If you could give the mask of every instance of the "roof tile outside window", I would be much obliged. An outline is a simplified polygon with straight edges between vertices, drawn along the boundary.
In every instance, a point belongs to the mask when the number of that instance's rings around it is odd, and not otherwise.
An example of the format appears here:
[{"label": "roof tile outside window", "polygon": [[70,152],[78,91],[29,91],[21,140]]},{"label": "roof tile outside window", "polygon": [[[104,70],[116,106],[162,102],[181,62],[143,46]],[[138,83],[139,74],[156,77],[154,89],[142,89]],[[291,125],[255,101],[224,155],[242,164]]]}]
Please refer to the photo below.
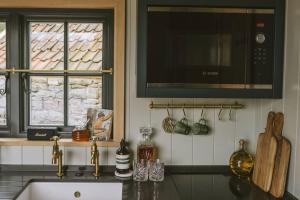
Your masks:
[{"label": "roof tile outside window", "polygon": [[[68,28],[69,34],[68,33],[69,69],[76,70],[76,69],[83,70],[100,70],[102,66],[102,57],[103,35],[103,23],[70,23]],[[49,70],[62,70],[64,67],[64,28],[63,23],[31,23],[30,25],[31,31],[30,40],[31,58],[31,69],[42,70],[44,69]]]}]

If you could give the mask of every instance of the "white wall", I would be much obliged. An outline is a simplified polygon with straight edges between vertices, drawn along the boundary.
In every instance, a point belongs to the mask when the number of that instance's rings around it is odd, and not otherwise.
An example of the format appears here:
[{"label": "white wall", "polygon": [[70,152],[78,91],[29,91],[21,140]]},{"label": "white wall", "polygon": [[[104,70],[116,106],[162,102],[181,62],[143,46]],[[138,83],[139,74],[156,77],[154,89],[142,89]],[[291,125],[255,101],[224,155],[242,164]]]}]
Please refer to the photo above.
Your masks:
[{"label": "white wall", "polygon": [[291,141],[292,145],[292,150],[290,167],[289,174],[288,189],[291,193],[300,198],[300,162],[299,158],[300,152],[300,139],[299,112],[299,104],[300,100],[299,96],[300,66],[299,58],[300,52],[300,1],[296,0],[288,0],[287,3],[286,35],[286,54],[285,77],[285,89],[283,103],[283,110],[285,114],[285,120],[284,135]]},{"label": "white wall", "polygon": [[[127,11],[127,34],[126,93],[126,137],[131,143],[131,148],[135,151],[138,142],[141,138],[138,127],[151,125],[155,130],[155,135],[154,140],[159,149],[159,157],[168,164],[175,165],[227,165],[229,157],[238,147],[238,142],[240,138],[246,138],[249,142],[249,150],[254,154],[258,133],[264,131],[267,115],[270,110],[279,111],[283,111],[285,115],[285,121],[284,134],[292,143],[292,156],[289,174],[288,187],[288,191],[300,198],[300,171],[295,169],[300,169],[300,159],[298,159],[300,154],[300,137],[296,137],[300,134],[299,117],[299,106],[300,100],[299,96],[300,50],[300,0],[288,0],[287,12],[286,57],[284,98],[280,100],[260,100],[256,99],[238,100],[241,103],[245,104],[247,108],[233,112],[234,120],[219,121],[217,117],[219,110],[206,110],[207,118],[212,129],[212,134],[205,136],[185,136],[174,134],[165,134],[161,128],[161,123],[166,114],[166,110],[152,110],[148,109],[148,105],[152,100],[156,102],[180,103],[217,102],[233,102],[238,99],[144,99],[136,98],[136,42],[137,37],[136,30],[136,23],[137,15],[136,0],[127,0],[128,4]],[[51,152],[50,147],[1,147],[1,152],[0,163],[5,164],[50,164]],[[88,164],[90,159],[89,148],[69,148],[65,147],[65,164],[83,165]],[[101,164],[114,164],[114,153],[117,148],[101,148]],[[186,109],[189,120],[198,120],[201,114],[201,109]],[[181,109],[172,109],[173,118],[179,119],[183,116]],[[228,110],[224,114],[224,118],[228,118]]]}]

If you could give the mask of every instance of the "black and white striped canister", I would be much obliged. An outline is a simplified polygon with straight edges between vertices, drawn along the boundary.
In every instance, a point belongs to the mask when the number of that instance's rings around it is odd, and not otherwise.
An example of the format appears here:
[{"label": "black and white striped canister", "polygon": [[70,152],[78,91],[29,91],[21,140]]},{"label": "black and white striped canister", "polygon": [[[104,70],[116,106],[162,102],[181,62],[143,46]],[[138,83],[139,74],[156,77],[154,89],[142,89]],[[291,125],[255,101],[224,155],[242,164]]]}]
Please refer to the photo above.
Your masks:
[{"label": "black and white striped canister", "polygon": [[116,168],[117,172],[121,174],[128,173],[130,168],[130,155],[128,154],[123,155],[117,154],[116,154]]}]

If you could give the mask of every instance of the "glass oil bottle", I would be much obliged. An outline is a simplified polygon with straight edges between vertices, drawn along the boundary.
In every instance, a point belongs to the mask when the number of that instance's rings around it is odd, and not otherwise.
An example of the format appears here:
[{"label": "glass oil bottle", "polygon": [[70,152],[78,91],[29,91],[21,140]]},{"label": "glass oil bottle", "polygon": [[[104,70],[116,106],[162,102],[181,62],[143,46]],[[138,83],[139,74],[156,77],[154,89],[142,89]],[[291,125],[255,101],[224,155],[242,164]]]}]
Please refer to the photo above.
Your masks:
[{"label": "glass oil bottle", "polygon": [[240,147],[240,149],[232,154],[230,158],[230,168],[233,173],[239,177],[244,178],[248,178],[251,174],[254,164],[254,159],[252,155],[246,151],[245,147],[246,141],[242,139],[239,141]]}]

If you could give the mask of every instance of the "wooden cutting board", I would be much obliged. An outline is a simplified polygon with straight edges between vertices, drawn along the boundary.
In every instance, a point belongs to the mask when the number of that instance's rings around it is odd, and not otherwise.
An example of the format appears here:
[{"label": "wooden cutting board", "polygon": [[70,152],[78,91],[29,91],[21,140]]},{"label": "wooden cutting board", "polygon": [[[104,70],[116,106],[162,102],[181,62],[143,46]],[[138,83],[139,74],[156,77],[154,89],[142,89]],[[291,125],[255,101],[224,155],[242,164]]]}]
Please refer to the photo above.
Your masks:
[{"label": "wooden cutting board", "polygon": [[253,183],[255,184],[265,192],[269,192],[271,185],[275,161],[276,152],[277,148],[277,141],[274,135],[273,134],[273,123],[275,115],[275,113],[273,112],[269,112],[265,132],[260,134],[258,139],[255,159],[255,163],[252,178]]},{"label": "wooden cutting board", "polygon": [[276,113],[274,121],[274,134],[276,138],[278,143],[274,169],[273,174],[272,182],[270,192],[273,196],[277,198],[281,198],[284,195],[286,183],[286,178],[288,170],[290,157],[291,149],[291,145],[289,141],[284,137],[282,136],[282,132],[284,121],[284,117],[283,113]]}]

